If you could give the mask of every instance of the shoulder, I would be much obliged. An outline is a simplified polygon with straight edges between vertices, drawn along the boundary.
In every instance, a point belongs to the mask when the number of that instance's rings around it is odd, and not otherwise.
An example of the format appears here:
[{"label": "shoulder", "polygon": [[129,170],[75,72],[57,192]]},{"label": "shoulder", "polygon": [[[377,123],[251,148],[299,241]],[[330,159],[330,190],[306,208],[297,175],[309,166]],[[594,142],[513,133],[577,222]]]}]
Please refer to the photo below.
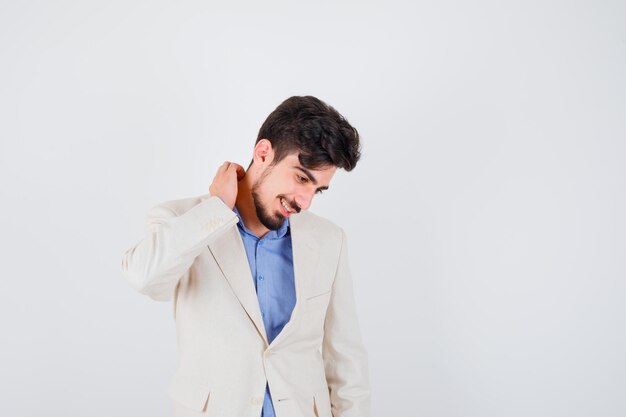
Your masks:
[{"label": "shoulder", "polygon": [[169,200],[158,204],[152,208],[152,211],[165,210],[170,211],[177,216],[180,216],[210,197],[210,194],[205,194],[203,195],[179,199]]},{"label": "shoulder", "polygon": [[307,210],[293,216],[290,220],[291,224],[295,227],[301,228],[314,237],[319,243],[324,244],[335,242],[340,245],[345,237],[345,234],[342,228],[332,221]]}]

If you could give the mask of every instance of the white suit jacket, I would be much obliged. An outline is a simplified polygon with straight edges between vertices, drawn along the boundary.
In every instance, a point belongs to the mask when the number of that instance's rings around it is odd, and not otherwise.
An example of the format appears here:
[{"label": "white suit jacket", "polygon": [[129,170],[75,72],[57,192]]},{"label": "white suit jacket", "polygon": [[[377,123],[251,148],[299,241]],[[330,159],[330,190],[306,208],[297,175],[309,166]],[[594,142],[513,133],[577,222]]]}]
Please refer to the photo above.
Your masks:
[{"label": "white suit jacket", "polygon": [[178,367],[168,391],[174,401],[176,417],[260,417],[267,381],[277,417],[370,417],[370,393],[366,357],[359,330],[347,257],[346,237],[343,230],[329,221],[307,211],[290,216],[296,296],[297,300],[290,320],[272,343],[268,343],[244,246],[236,224],[239,218],[217,197],[207,194],[197,197],[166,202],[152,208],[147,215],[145,238],[124,254],[121,267],[125,277],[136,290],[156,300],[173,300],[178,342]]}]

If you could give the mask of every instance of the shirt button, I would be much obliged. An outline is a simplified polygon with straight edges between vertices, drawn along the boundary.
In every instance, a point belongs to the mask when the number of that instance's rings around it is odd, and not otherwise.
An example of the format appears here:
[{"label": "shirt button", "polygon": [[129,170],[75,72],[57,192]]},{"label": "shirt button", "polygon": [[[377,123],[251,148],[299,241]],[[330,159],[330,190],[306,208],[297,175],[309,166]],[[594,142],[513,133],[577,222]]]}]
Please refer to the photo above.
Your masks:
[{"label": "shirt button", "polygon": [[264,281],[264,276],[260,275],[259,274],[258,279],[262,281],[263,279]]}]

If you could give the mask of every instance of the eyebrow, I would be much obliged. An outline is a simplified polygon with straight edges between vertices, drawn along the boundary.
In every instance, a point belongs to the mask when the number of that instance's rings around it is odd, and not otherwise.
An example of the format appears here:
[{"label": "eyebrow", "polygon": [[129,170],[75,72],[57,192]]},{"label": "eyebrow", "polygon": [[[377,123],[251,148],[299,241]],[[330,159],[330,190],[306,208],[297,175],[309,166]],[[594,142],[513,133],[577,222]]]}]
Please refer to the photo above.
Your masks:
[{"label": "eyebrow", "polygon": [[[305,174],[314,185],[317,185],[318,183],[317,179],[314,176],[310,171],[300,166],[296,166],[293,167],[297,169],[300,171]],[[317,190],[327,190],[330,188],[327,186],[321,186],[323,187],[318,187]]]}]

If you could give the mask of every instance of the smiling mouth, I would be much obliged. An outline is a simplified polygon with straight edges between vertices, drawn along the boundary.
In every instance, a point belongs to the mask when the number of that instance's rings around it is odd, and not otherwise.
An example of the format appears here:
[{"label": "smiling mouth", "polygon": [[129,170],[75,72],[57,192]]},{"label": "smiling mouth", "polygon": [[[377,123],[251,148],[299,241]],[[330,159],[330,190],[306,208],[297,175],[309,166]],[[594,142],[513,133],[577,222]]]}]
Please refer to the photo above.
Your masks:
[{"label": "smiling mouth", "polygon": [[287,213],[291,214],[296,213],[296,211],[290,207],[287,203],[285,199],[281,198],[280,201],[283,208]]}]

